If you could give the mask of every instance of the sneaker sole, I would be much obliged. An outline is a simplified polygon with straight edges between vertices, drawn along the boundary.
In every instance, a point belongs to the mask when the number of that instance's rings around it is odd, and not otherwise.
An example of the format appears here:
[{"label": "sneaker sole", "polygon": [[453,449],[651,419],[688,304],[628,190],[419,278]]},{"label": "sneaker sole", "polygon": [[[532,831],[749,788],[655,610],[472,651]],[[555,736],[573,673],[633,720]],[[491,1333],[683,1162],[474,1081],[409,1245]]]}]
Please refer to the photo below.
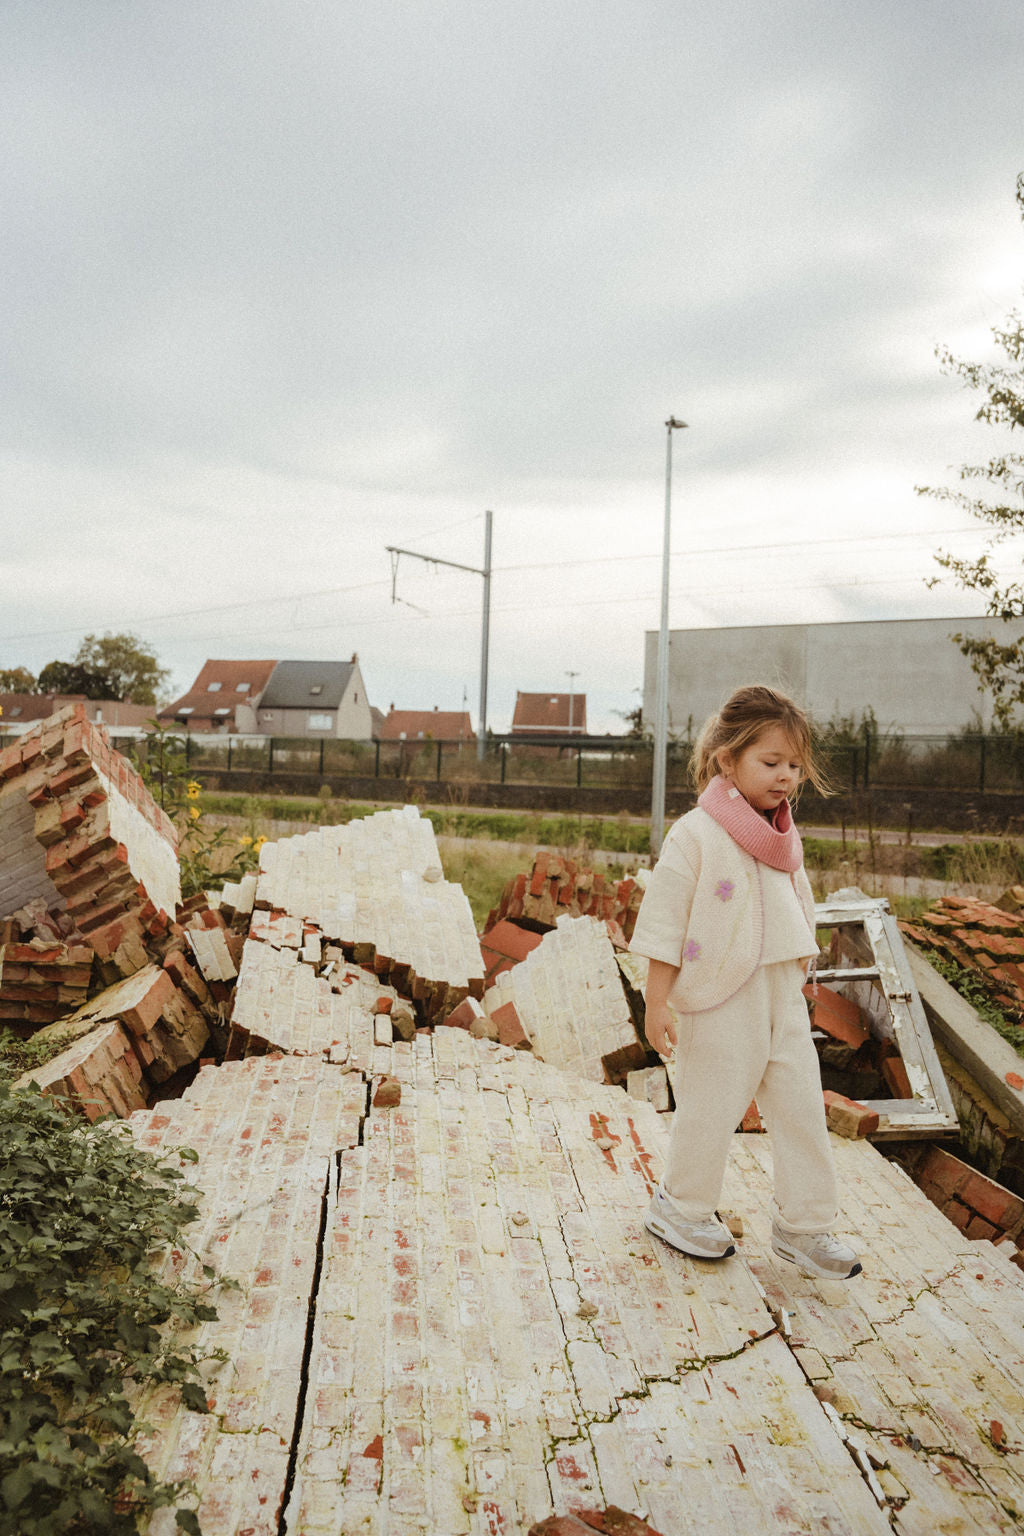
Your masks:
[{"label": "sneaker sole", "polygon": [[855,1262],[851,1268],[844,1272],[826,1269],[815,1264],[799,1251],[777,1243],[773,1239],[772,1246],[773,1252],[779,1257],[796,1265],[816,1277],[843,1280],[855,1277],[862,1272],[861,1262]]},{"label": "sneaker sole", "polygon": [[672,1229],[655,1217],[645,1217],[644,1224],[647,1230],[672,1247],[690,1256],[711,1260],[719,1260],[735,1254],[735,1246],[731,1244],[723,1250],[708,1251],[699,1247],[693,1243],[686,1245]]}]

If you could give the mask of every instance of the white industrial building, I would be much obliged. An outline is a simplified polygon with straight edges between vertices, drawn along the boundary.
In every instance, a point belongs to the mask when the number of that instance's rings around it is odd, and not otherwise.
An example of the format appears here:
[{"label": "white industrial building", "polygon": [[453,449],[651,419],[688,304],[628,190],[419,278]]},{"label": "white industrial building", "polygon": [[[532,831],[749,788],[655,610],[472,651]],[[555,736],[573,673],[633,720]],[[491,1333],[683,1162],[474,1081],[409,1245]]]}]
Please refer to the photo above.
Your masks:
[{"label": "white industrial building", "polygon": [[[796,698],[819,724],[852,716],[858,721],[870,708],[881,730],[895,729],[908,735],[944,735],[991,722],[991,703],[952,637],[955,632],[981,638],[992,634],[997,621],[987,618],[925,618],[913,619],[671,630],[669,656],[669,732],[683,738],[695,733],[736,687],[754,682],[776,687]],[[646,632],[643,707],[645,725],[654,725],[658,631]]]}]

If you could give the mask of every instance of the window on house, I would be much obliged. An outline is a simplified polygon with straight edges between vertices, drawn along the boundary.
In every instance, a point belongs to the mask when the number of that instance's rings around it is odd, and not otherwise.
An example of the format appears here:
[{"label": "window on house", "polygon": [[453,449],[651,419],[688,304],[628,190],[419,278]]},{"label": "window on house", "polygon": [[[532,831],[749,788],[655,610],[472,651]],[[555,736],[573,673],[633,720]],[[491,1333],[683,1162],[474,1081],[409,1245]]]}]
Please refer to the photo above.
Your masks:
[{"label": "window on house", "polygon": [[309,691],[311,695],[320,695],[323,690],[323,683],[317,683],[312,685],[311,684]]},{"label": "window on house", "polygon": [[10,716],[15,717],[21,715],[22,711],[22,706],[13,706],[9,712]]},{"label": "window on house", "polygon": [[307,719],[307,729],[312,730],[328,730],[332,729],[333,723],[333,716],[329,713],[325,713],[309,712]]},{"label": "window on house", "polygon": [[215,692],[220,691],[222,684],[219,682],[210,682],[207,687],[207,692]]},{"label": "window on house", "polygon": [[227,716],[231,714],[231,709],[227,707],[219,707],[214,712],[215,716]]},{"label": "window on house", "polygon": [[251,685],[247,682],[242,682],[237,684],[236,685],[236,692],[245,694],[249,692]]}]

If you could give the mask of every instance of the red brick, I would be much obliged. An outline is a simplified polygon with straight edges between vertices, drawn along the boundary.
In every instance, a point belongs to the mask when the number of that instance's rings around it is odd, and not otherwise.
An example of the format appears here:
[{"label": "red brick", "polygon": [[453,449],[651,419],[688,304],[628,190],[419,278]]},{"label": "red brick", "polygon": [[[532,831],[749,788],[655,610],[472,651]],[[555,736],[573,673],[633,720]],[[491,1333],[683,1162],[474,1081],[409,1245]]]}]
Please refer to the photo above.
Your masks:
[{"label": "red brick", "polygon": [[881,1073],[894,1098],[901,1099],[912,1099],[914,1095],[905,1066],[900,1056],[894,1055],[883,1058],[881,1065]]},{"label": "red brick", "polygon": [[830,1090],[825,1090],[823,1094],[826,1110],[826,1117],[829,1128],[839,1134],[854,1140],[877,1132],[879,1124],[878,1113],[857,1102]]},{"label": "red brick", "polygon": [[374,1095],[373,1106],[377,1108],[396,1107],[401,1103],[402,1092],[400,1083],[395,1077],[383,1077]]},{"label": "red brick", "polygon": [[529,1050],[531,1047],[529,1039],[520,1021],[513,1003],[508,1002],[495,1009],[490,1015],[492,1022],[497,1030],[499,1043],[512,1048]]},{"label": "red brick", "polygon": [[[923,1185],[927,1182],[941,1192],[947,1200],[958,1192],[972,1170],[966,1164],[939,1146],[931,1145],[915,1167],[915,1180]],[[944,1205],[944,1200],[934,1200],[936,1204]]]},{"label": "red brick", "polygon": [[529,1528],[528,1536],[591,1536],[594,1527],[570,1514],[553,1515],[542,1521],[536,1523]]},{"label": "red brick", "polygon": [[469,1030],[474,1020],[483,1015],[483,1008],[473,999],[467,996],[444,1018],[443,1023],[451,1027]]},{"label": "red brick", "polygon": [[756,1101],[752,1101],[744,1115],[739,1128],[742,1133],[757,1133],[765,1131]]},{"label": "red brick", "polygon": [[832,1037],[856,1049],[866,1043],[871,1036],[863,1021],[862,1012],[858,1005],[826,985],[820,984],[809,984],[803,988],[804,994],[812,1003],[812,1025]]},{"label": "red brick", "polygon": [[974,1169],[969,1170],[958,1191],[958,1197],[978,1215],[1005,1232],[1024,1220],[1024,1201],[1007,1189]]}]

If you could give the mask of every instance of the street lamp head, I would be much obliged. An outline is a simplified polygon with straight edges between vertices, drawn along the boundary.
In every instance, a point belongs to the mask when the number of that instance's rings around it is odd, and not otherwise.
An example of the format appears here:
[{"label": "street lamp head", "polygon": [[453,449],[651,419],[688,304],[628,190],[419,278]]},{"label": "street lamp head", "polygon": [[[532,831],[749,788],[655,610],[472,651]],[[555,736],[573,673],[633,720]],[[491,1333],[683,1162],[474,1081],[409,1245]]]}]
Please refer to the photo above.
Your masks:
[{"label": "street lamp head", "polygon": [[674,416],[670,416],[670,417],[665,424],[670,431],[673,429],[687,428],[688,424],[675,418]]}]

